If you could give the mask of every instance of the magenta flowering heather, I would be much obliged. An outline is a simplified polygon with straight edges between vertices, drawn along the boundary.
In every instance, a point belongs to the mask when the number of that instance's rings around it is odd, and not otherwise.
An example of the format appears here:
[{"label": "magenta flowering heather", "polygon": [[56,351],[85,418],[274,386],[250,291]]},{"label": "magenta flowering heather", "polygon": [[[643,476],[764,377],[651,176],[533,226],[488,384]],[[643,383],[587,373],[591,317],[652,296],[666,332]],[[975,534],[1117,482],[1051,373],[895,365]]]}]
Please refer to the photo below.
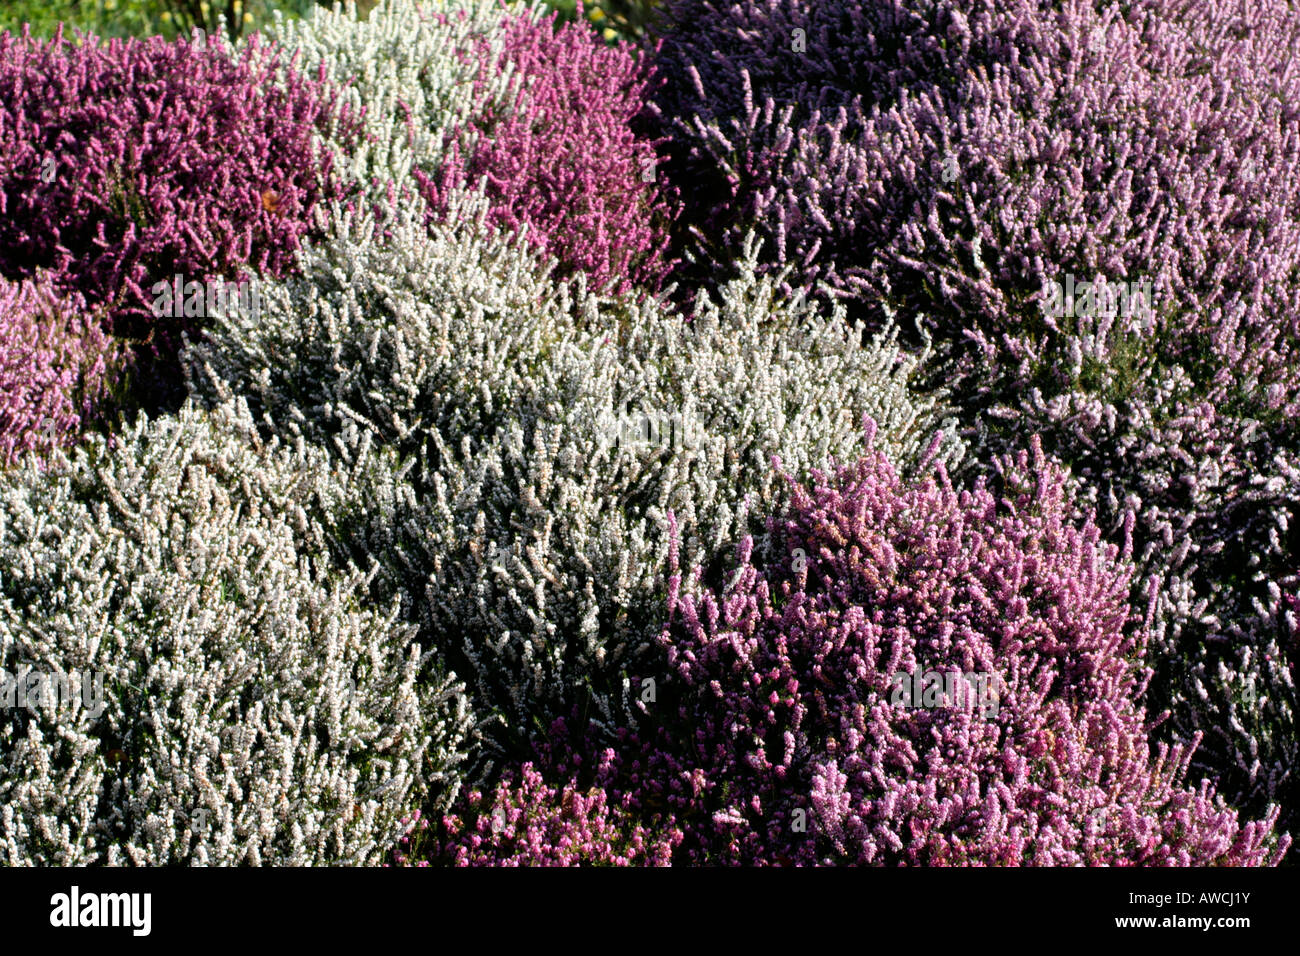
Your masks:
[{"label": "magenta flowering heather", "polygon": [[[1131,567],[1093,524],[1072,522],[1066,482],[1035,441],[1034,456],[1003,460],[999,491],[981,481],[969,490],[954,489],[941,465],[935,477],[905,483],[879,451],[806,487],[793,483],[792,509],[769,526],[771,558],[759,561],[752,538],[716,585],[698,567],[685,583],[677,572],[670,581],[670,621],[662,640],[671,667],[658,703],[642,707],[658,733],[637,791],[642,806],[666,804],[686,834],[679,854],[689,861],[719,863],[1254,865],[1278,862],[1290,839],[1273,835],[1278,810],[1244,824],[1207,782],[1184,782],[1195,743],[1151,753],[1145,710],[1136,702],[1150,674],[1143,666],[1145,632],[1133,624],[1127,603]],[[917,700],[898,691],[898,677],[928,674],[990,675],[994,707],[976,706],[968,695]]]},{"label": "magenta flowering heather", "polygon": [[114,333],[137,340],[150,339],[160,350],[177,345],[186,320],[154,320],[152,285],[181,273],[187,280],[235,279],[251,268],[274,275],[288,270],[316,205],[338,193],[329,176],[329,159],[313,149],[313,131],[329,115],[332,94],[320,83],[301,76],[255,38],[236,56],[219,37],[169,42],[156,38],[72,43],[60,32],[49,42],[0,32],[0,275],[17,280],[48,269],[59,291],[80,293],[91,307],[109,306]]},{"label": "magenta flowering heather", "polygon": [[87,422],[95,417],[122,360],[122,351],[109,339],[81,302],[60,300],[43,282],[10,283],[0,278],[0,467],[11,464],[21,453],[33,450],[44,452],[73,443]]},{"label": "magenta flowering heather", "polygon": [[[443,842],[437,851],[459,866],[481,866],[668,865],[681,833],[671,828],[662,836],[636,822],[612,803],[603,788],[593,786],[584,791],[571,782],[558,787],[546,785],[540,771],[530,762],[521,767],[516,781],[501,781],[490,799],[474,790],[463,799],[461,812],[445,816],[442,823]],[[605,751],[605,761],[613,760],[612,751]]]},{"label": "magenta flowering heather", "polygon": [[[504,18],[501,38],[484,38],[477,53],[483,65],[477,88],[484,90],[484,103],[473,120],[447,132],[449,147],[443,166],[432,176],[414,171],[429,201],[431,216],[444,216],[453,190],[483,181],[491,205],[487,220],[495,227],[514,231],[524,228],[533,248],[557,259],[561,276],[583,271],[597,287],[612,282],[617,293],[637,285],[656,291],[670,265],[664,256],[672,207],[662,192],[654,142],[634,136],[630,123],[641,110],[648,74],[644,64],[622,47],[608,47],[580,23],[561,24],[556,16],[535,17],[526,13]],[[487,71],[513,70],[520,79],[518,98],[509,108],[494,107],[487,99]]]}]

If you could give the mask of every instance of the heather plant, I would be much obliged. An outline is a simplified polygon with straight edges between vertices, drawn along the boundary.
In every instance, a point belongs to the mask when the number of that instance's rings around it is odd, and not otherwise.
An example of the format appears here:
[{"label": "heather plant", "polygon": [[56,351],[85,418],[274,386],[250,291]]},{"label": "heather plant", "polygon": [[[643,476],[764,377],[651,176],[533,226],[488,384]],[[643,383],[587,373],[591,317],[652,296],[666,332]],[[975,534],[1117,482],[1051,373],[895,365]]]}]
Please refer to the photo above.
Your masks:
[{"label": "heather plant", "polygon": [[[655,703],[641,705],[652,732],[622,786],[640,807],[665,809],[683,830],[678,862],[766,864],[1047,865],[1256,865],[1277,863],[1289,845],[1289,836],[1275,836],[1276,806],[1257,821],[1241,822],[1207,781],[1187,782],[1188,761],[1197,741],[1151,753],[1144,709],[1136,703],[1151,672],[1143,666],[1147,636],[1127,607],[1131,565],[1091,522],[1073,521],[1068,482],[1034,441],[1033,454],[1000,461],[998,482],[955,488],[941,463],[933,474],[905,480],[880,450],[793,488],[790,507],[770,522],[773,546],[764,557],[747,537],[723,575],[698,565],[684,581],[673,551],[668,624],[661,638],[670,665]],[[933,672],[997,674],[999,705],[992,714],[959,701],[919,708],[899,699],[893,675]]]},{"label": "heather plant", "polygon": [[[681,840],[681,833],[669,825],[661,832],[645,826],[619,807],[611,806],[607,793],[597,785],[582,791],[572,782],[550,787],[533,763],[526,763],[518,770],[517,779],[502,780],[490,796],[476,790],[466,794],[454,813],[444,815],[437,828],[437,844],[430,852],[432,858],[459,866],[664,866],[670,863],[674,845]],[[604,753],[606,764],[613,759],[613,750]]]},{"label": "heather plant", "polygon": [[59,292],[80,294],[90,307],[108,309],[112,331],[122,338],[149,342],[160,355],[176,347],[190,324],[155,320],[151,285],[178,272],[193,279],[245,277],[250,269],[272,276],[290,267],[299,242],[309,233],[312,209],[322,200],[342,194],[330,176],[330,156],[319,155],[313,139],[317,125],[333,123],[327,87],[297,72],[254,39],[237,55],[218,37],[167,42],[161,39],[74,43],[59,33],[48,42],[0,33],[0,275],[15,281],[46,269]]},{"label": "heather plant", "polygon": [[[635,137],[630,124],[640,109],[647,79],[644,64],[624,49],[606,47],[583,26],[524,15],[509,18],[501,32],[501,58],[489,43],[481,55],[485,67],[475,82],[488,90],[493,73],[505,71],[521,77],[521,92],[512,109],[503,112],[486,102],[464,125],[447,131],[451,149],[435,178],[416,171],[433,217],[445,216],[447,194],[481,181],[492,206],[489,222],[497,229],[525,230],[533,247],[543,255],[557,258],[561,276],[582,269],[598,287],[612,281],[621,292],[635,285],[656,288],[668,269],[662,257],[671,210],[658,195],[655,144]],[[457,144],[464,139],[475,144],[462,152]]]},{"label": "heather plant", "polygon": [[[278,47],[295,53],[304,70],[322,70],[347,110],[363,124],[363,142],[355,145],[326,131],[325,144],[339,173],[362,186],[373,212],[419,200],[413,169],[430,175],[441,166],[449,144],[446,131],[487,110],[508,113],[519,94],[520,80],[503,67],[505,6],[488,0],[444,0],[419,4],[416,0],[385,0],[364,17],[354,4],[318,10],[298,21],[276,16],[266,32]],[[514,7],[514,16],[536,20],[545,14],[545,6],[537,2]]]},{"label": "heather plant", "polygon": [[111,395],[111,382],[121,374],[124,361],[123,350],[104,334],[96,317],[89,314],[80,302],[59,300],[42,281],[11,283],[0,278],[0,467],[11,465],[23,452],[36,451],[39,455],[75,442],[86,424],[100,417]]},{"label": "heather plant", "polygon": [[1287,643],[1290,674],[1293,682],[1298,680],[1297,669],[1300,664],[1300,576],[1291,576],[1285,594],[1279,590],[1276,600],[1271,602],[1277,609],[1274,613],[1274,620],[1281,618],[1279,628],[1282,632]]},{"label": "heather plant", "polygon": [[336,164],[364,187],[374,211],[425,199],[431,219],[446,218],[461,190],[483,191],[492,201],[491,225],[502,230],[523,231],[542,254],[556,256],[563,271],[586,270],[597,284],[612,280],[621,288],[638,281],[654,287],[667,267],[661,256],[671,211],[655,185],[655,144],[636,138],[629,125],[642,106],[645,66],[624,50],[607,48],[580,25],[560,24],[541,2],[509,7],[497,0],[450,0],[444,3],[387,0],[362,20],[353,6],[294,22],[277,21],[271,33],[312,67],[321,66],[355,112],[363,113],[368,142],[363,148],[335,147]]},{"label": "heather plant", "polygon": [[774,281],[753,276],[754,248],[741,277],[704,302],[689,324],[654,298],[595,296],[584,279],[556,282],[521,239],[492,232],[482,197],[474,210],[464,209],[427,230],[419,210],[408,210],[381,240],[369,216],[343,217],[331,242],[304,250],[301,277],[267,285],[259,322],[228,316],[187,353],[192,393],[210,402],[241,393],[283,427],[347,460],[374,447],[390,448],[404,462],[396,476],[360,494],[375,504],[340,535],[386,566],[384,585],[403,595],[427,642],[443,651],[474,694],[476,713],[501,718],[486,740],[484,754],[530,758],[529,737],[575,710],[609,732],[631,717],[625,673],[653,651],[661,613],[669,509],[677,513],[688,555],[710,555],[749,529],[749,509],[770,506],[782,488],[765,463],[777,451],[797,470],[852,453],[865,413],[881,420],[881,444],[905,466],[928,450],[951,459],[960,451],[952,439],[930,450],[939,404],[908,392],[917,365],[885,335],[864,346],[841,317],[777,297]]},{"label": "heather plant", "polygon": [[260,438],[246,407],[234,404],[203,413],[187,403],[175,417],[138,421],[112,445],[94,435],[69,458],[57,451],[46,469],[29,459],[0,479],[0,678],[31,689],[31,674],[54,674],[103,694],[92,708],[50,695],[0,709],[0,857],[7,865],[360,865],[384,860],[409,828],[409,813],[423,801],[442,808],[455,798],[473,721],[459,686],[398,618],[397,606],[377,607],[366,595],[373,572],[333,562],[329,516],[357,506],[349,489],[369,463],[344,470],[310,447],[287,448]]},{"label": "heather plant", "polygon": [[[1276,583],[1296,567],[1300,391],[1296,348],[1300,310],[1300,143],[1293,137],[1299,77],[1284,62],[1300,38],[1300,14],[1283,0],[1251,5],[1144,0],[1134,4],[961,0],[909,4],[759,0],[744,4],[683,0],[668,9],[673,24],[655,64],[663,80],[645,117],[651,130],[672,136],[663,173],[686,188],[676,247],[694,254],[687,290],[727,264],[751,226],[768,240],[767,270],[792,267],[790,283],[800,289],[820,283],[870,326],[893,314],[917,316],[937,341],[933,371],[979,428],[971,464],[1005,453],[1034,431],[1078,479],[1077,500],[1116,541],[1126,509],[1136,503],[1134,605],[1150,613],[1154,646],[1152,704],[1173,709],[1164,734],[1206,734],[1194,762],[1255,813],[1268,801],[1282,801],[1289,822],[1300,809],[1292,771],[1300,744],[1287,646],[1276,639]],[[1089,283],[1152,283],[1152,309],[1102,315],[1092,304],[1057,315],[1045,308],[1048,289],[1072,276]]]}]

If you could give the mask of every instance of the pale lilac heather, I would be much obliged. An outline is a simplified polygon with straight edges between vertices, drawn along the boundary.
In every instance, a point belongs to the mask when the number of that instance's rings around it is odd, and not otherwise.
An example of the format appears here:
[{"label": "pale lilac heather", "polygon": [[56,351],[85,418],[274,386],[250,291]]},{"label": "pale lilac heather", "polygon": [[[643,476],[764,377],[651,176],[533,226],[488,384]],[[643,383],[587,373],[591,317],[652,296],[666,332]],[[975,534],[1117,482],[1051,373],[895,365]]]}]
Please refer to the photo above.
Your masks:
[{"label": "pale lilac heather", "polygon": [[[1295,685],[1263,664],[1286,653],[1254,610],[1297,562],[1296,503],[1300,495],[1300,236],[1300,74],[1287,57],[1300,43],[1300,12],[1282,0],[1251,4],[1145,0],[1127,5],[968,0],[923,3],[683,0],[668,11],[679,25],[663,43],[649,126],[673,137],[665,172],[685,188],[679,244],[707,252],[697,263],[724,262],[751,223],[771,239],[771,265],[794,264],[796,285],[822,281],[849,300],[849,312],[882,322],[893,313],[922,318],[948,361],[933,366],[981,428],[979,462],[1014,447],[1035,430],[1080,479],[1079,501],[1116,541],[1128,503],[1139,501],[1133,602],[1152,614],[1156,700],[1174,710],[1167,731],[1207,736],[1195,761],[1256,812],[1273,800],[1300,814],[1289,769],[1300,756]],[[1115,319],[1043,315],[1042,289],[1067,277],[1152,282],[1154,316]],[[1258,707],[1239,707],[1235,689],[1254,680],[1262,691]],[[794,51],[794,29],[805,30],[806,52]]]},{"label": "pale lilac heather", "polygon": [[[1290,268],[1294,231],[1284,220],[1299,186],[1272,182],[1299,148],[1285,138],[1292,77],[1255,81],[1233,52],[1219,72],[1151,2],[1134,4],[1127,14],[1078,2],[947,0],[904,10],[891,3],[685,0],[668,8],[678,28],[668,34],[657,62],[662,79],[647,113],[673,140],[667,174],[692,185],[682,229],[701,228],[718,247],[734,249],[751,223],[770,239],[774,263],[794,263],[805,283],[823,279],[842,292],[871,290],[889,304],[912,306],[953,338],[971,326],[1022,362],[1029,344],[1002,343],[1003,336],[1025,337],[1024,299],[1038,297],[1044,278],[1150,275],[1166,307],[1214,306],[1190,328],[1172,323],[1167,333],[1192,340],[1202,329],[1219,330],[1213,352],[1239,355],[1243,372],[1278,373],[1286,356],[1270,352],[1285,327],[1266,284]],[[1254,46],[1288,49],[1295,22],[1282,22],[1248,36]],[[807,52],[792,50],[794,29],[806,31]],[[1237,299],[1250,307],[1239,323],[1230,322]],[[951,154],[955,179],[945,179],[943,160]],[[1228,294],[1220,304],[1213,294],[1225,283]],[[861,306],[880,315],[874,298]]]},{"label": "pale lilac heather", "polygon": [[[1149,362],[1184,365],[1200,391],[1218,389],[1224,400],[1278,413],[1298,410],[1292,351],[1300,291],[1285,287],[1300,248],[1294,218],[1300,186],[1288,172],[1300,149],[1286,134],[1300,76],[1256,81],[1240,66],[1236,45],[1220,72],[1150,3],[1135,4],[1123,20],[1115,7],[1098,12],[1089,4],[960,0],[904,11],[891,4],[763,0],[745,4],[688,0],[669,9],[682,25],[665,40],[658,66],[667,79],[649,111],[675,139],[666,172],[694,185],[685,199],[698,205],[682,219],[732,250],[751,223],[771,238],[774,263],[794,263],[805,284],[824,280],[843,293],[867,293],[859,307],[879,319],[885,306],[917,312],[951,344],[970,338],[1019,381],[1047,376],[1058,391],[1096,362],[1108,363],[1130,338],[1158,342]],[[1067,271],[1082,278],[1153,279],[1159,323],[1153,331],[1122,321],[1113,328],[1050,328],[1037,312],[1044,280],[1063,280]],[[1247,36],[1251,46],[1288,49],[1300,23],[1294,16]],[[791,51],[793,28],[807,31],[807,53]],[[954,180],[945,180],[944,160],[951,155]]]},{"label": "pale lilac heather", "polygon": [[[767,255],[772,263],[795,265],[795,280],[825,279],[836,286],[839,269],[854,266],[867,247],[852,255],[862,206],[865,202],[893,203],[898,186],[876,188],[868,179],[866,148],[879,147],[873,140],[854,146],[864,113],[878,100],[887,106],[903,87],[945,76],[943,56],[921,16],[888,3],[792,0],[683,0],[665,5],[666,33],[655,60],[656,71],[643,121],[649,134],[670,136],[663,171],[680,188],[684,207],[675,235],[680,252],[702,252],[696,269],[682,275],[708,282],[720,265],[724,271],[737,235],[756,227],[769,242]],[[795,50],[801,29],[806,50]],[[898,204],[909,208],[908,195],[898,195]],[[819,148],[829,155],[806,155]]]},{"label": "pale lilac heather", "polygon": [[[449,147],[435,176],[415,171],[429,204],[430,217],[445,217],[448,194],[481,183],[492,203],[489,220],[494,227],[514,231],[525,229],[530,245],[542,255],[555,257],[564,276],[581,269],[597,288],[611,283],[617,293],[639,284],[655,292],[671,265],[663,257],[672,210],[661,194],[654,142],[637,138],[629,125],[643,107],[643,92],[649,79],[645,64],[622,47],[607,47],[583,24],[561,24],[554,15],[539,19],[527,13],[504,19],[500,37],[483,37],[472,52],[482,62],[475,89],[482,102],[466,122],[445,131]],[[503,71],[520,77],[518,99],[504,107],[498,103],[491,80]]]},{"label": "pale lilac heather", "polygon": [[96,416],[101,402],[106,401],[111,382],[122,367],[122,350],[107,337],[96,320],[76,298],[64,302],[39,280],[13,284],[0,278],[0,468],[11,464],[25,451],[43,452],[73,443],[84,426]]},{"label": "pale lilac heather", "polygon": [[[1058,391],[1096,364],[1143,358],[1117,354],[1131,338],[1156,343],[1148,362],[1183,365],[1198,389],[1268,413],[1296,412],[1294,345],[1298,289],[1286,281],[1296,267],[1298,182],[1290,172],[1300,148],[1285,132],[1295,113],[1296,71],[1256,78],[1242,63],[1292,48],[1300,21],[1283,2],[1252,6],[1258,28],[1223,50],[1221,68],[1150,2],[1098,12],[1086,3],[937,2],[904,12],[892,4],[761,0],[747,4],[686,0],[669,9],[682,25],[666,39],[658,63],[665,80],[648,112],[674,139],[668,173],[692,184],[682,228],[698,227],[732,250],[751,222],[771,236],[773,259],[846,292],[871,292],[859,306],[879,317],[885,304],[917,311],[948,340],[972,339],[1022,381],[1047,376]],[[1154,279],[1158,328],[1047,328],[1037,311],[1043,282],[1066,274]],[[807,53],[791,51],[793,28],[807,31]],[[955,179],[945,181],[944,160],[951,154]]]},{"label": "pale lilac heather", "polygon": [[[661,832],[641,825],[596,785],[585,790],[569,781],[559,786],[549,786],[533,763],[525,763],[518,772],[500,783],[489,797],[478,791],[469,792],[454,812],[443,817],[436,855],[458,866],[664,866],[670,864],[674,847],[681,839],[681,832],[670,825]],[[612,761],[613,751],[604,752],[603,761]]]},{"label": "pale lilac heather", "polygon": [[[794,489],[790,511],[769,526],[778,543],[770,560],[760,561],[749,538],[739,550],[739,564],[670,578],[670,622],[661,638],[671,667],[658,703],[642,706],[651,736],[645,777],[634,790],[641,805],[664,802],[685,832],[680,861],[757,864],[1258,865],[1278,862],[1290,839],[1273,835],[1278,809],[1246,824],[1204,782],[1184,782],[1195,743],[1151,753],[1140,697],[1150,673],[1142,666],[1146,637],[1127,609],[1130,567],[1091,523],[1074,523],[1064,477],[1034,442],[1034,455],[1005,460],[997,491],[982,481],[967,489],[954,488],[941,464],[934,477],[906,483],[880,452]],[[995,715],[959,708],[910,708],[891,700],[891,674],[932,670],[995,673],[1002,681]]]},{"label": "pale lilac heather", "polygon": [[114,332],[135,339],[149,339],[159,350],[178,345],[186,321],[154,320],[152,285],[177,273],[199,281],[211,275],[233,279],[251,269],[278,275],[291,267],[298,244],[308,234],[313,206],[340,194],[330,176],[330,157],[318,155],[312,141],[316,127],[331,118],[332,95],[322,83],[298,74],[254,36],[238,55],[219,37],[168,42],[160,38],[71,42],[59,33],[49,41],[0,33],[0,275],[25,279],[36,269],[49,269],[59,290],[80,292],[91,307],[110,306]]}]

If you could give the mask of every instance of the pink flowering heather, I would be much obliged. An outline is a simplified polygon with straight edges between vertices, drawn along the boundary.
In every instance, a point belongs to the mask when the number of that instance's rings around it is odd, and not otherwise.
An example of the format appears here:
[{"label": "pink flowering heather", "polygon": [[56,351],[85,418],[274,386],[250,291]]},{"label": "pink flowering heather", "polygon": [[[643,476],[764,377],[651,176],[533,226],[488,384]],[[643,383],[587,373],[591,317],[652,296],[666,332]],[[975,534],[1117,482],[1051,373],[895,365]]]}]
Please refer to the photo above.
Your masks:
[{"label": "pink flowering heather", "polygon": [[136,340],[149,339],[160,351],[177,344],[186,320],[154,320],[152,285],[180,273],[188,279],[237,278],[249,267],[273,275],[288,270],[316,205],[336,194],[327,158],[315,155],[312,131],[330,112],[331,94],[320,84],[300,75],[253,39],[237,57],[219,38],[167,41],[157,38],[72,43],[60,31],[49,42],[0,32],[0,275],[18,280],[46,268],[61,291],[80,293],[91,307],[109,306],[114,333]]},{"label": "pink flowering heather", "polygon": [[[1005,453],[1034,431],[1079,480],[1078,499],[1114,542],[1122,532],[1125,511],[1138,504],[1132,603],[1152,617],[1154,702],[1174,712],[1162,734],[1206,735],[1193,763],[1254,812],[1281,801],[1289,826],[1300,820],[1294,765],[1300,757],[1296,684],[1274,663],[1290,654],[1254,610],[1259,602],[1276,616],[1275,586],[1300,557],[1300,175],[1300,76],[1290,53],[1300,45],[1300,10],[1287,1],[1142,0],[1129,4],[1034,0],[933,0],[904,6],[882,0],[681,0],[672,4],[647,121],[673,139],[664,169],[688,203],[677,233],[680,252],[699,246],[697,272],[729,259],[751,226],[765,236],[771,267],[790,266],[792,286],[825,282],[859,316],[880,323],[888,311],[923,322],[945,356],[935,375],[980,426],[973,463]],[[1150,308],[1110,317],[1073,310],[1051,315],[1045,289],[1076,282],[1150,283]],[[1255,703],[1239,694],[1253,684]]]},{"label": "pink flowering heather", "polygon": [[20,454],[33,450],[43,452],[71,444],[107,397],[112,374],[119,369],[123,355],[79,302],[59,300],[44,283],[28,282],[16,284],[0,279],[0,467],[11,465]]},{"label": "pink flowering heather", "polygon": [[[630,819],[621,809],[612,805],[604,789],[594,786],[584,791],[571,782],[556,787],[547,785],[538,769],[528,762],[521,767],[516,781],[503,780],[490,798],[472,790],[462,802],[461,812],[443,817],[441,832],[442,844],[436,851],[458,866],[554,866],[599,865],[620,866],[669,865],[674,845],[681,840],[681,832],[670,829],[663,837]],[[605,751],[605,762],[613,760],[613,751]]]},{"label": "pink flowering heather", "polygon": [[655,291],[670,267],[664,256],[672,211],[657,182],[655,142],[634,136],[630,123],[642,108],[648,73],[626,48],[606,46],[581,23],[560,24],[557,17],[520,14],[504,19],[501,55],[492,55],[487,37],[478,52],[484,66],[478,87],[486,90],[486,71],[512,70],[521,78],[518,100],[507,109],[495,108],[486,100],[475,119],[448,132],[448,157],[434,177],[415,171],[434,216],[445,216],[452,190],[483,181],[491,206],[487,219],[494,227],[515,231],[526,227],[531,245],[544,255],[556,257],[562,277],[581,271],[598,287],[610,282],[619,293],[635,284]]},{"label": "pink flowering heather", "polygon": [[[769,524],[768,559],[746,538],[737,567],[670,579],[670,622],[662,638],[670,668],[657,703],[643,706],[658,734],[635,789],[642,806],[667,805],[685,834],[678,858],[692,862],[765,864],[1254,865],[1277,863],[1290,841],[1272,834],[1278,810],[1243,824],[1208,783],[1184,781],[1195,744],[1152,752],[1141,696],[1150,673],[1143,665],[1146,638],[1127,610],[1130,565],[1091,523],[1074,523],[1064,478],[1035,441],[1032,462],[1025,453],[1002,461],[999,491],[981,481],[968,490],[954,489],[941,465],[934,477],[905,483],[879,451],[806,487],[794,483],[788,515]],[[917,701],[896,692],[896,675],[930,674],[988,675],[993,701],[969,693]]]}]

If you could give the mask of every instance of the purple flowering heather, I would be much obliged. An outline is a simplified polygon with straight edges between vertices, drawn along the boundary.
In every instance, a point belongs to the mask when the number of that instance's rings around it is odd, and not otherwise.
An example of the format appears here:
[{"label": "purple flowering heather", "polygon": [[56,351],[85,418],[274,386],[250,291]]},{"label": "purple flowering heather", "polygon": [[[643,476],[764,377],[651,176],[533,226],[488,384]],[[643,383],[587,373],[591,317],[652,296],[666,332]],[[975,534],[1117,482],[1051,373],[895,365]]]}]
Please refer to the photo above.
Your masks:
[{"label": "purple flowering heather", "polygon": [[154,319],[152,285],[180,273],[188,279],[237,278],[249,267],[275,275],[289,270],[314,206],[338,193],[329,176],[329,158],[316,156],[312,132],[329,115],[332,93],[283,64],[254,37],[237,57],[219,38],[167,41],[157,38],[72,43],[59,33],[48,42],[0,32],[0,275],[16,280],[47,268],[60,291],[81,293],[89,305],[110,307],[114,333],[137,340],[151,339],[160,352],[178,344],[186,320]]},{"label": "purple flowering heather", "polygon": [[[733,251],[751,224],[768,238],[774,265],[794,264],[799,284],[825,281],[842,294],[857,293],[860,309],[881,319],[885,306],[917,313],[948,342],[973,341],[986,359],[997,358],[1016,383],[1066,385],[1107,377],[1095,365],[1123,366],[1125,381],[1095,383],[1094,391],[1121,393],[1159,365],[1183,367],[1197,393],[1216,392],[1223,402],[1275,417],[1300,413],[1295,351],[1300,290],[1293,281],[1300,252],[1298,214],[1300,143],[1286,132],[1299,116],[1300,71],[1270,69],[1300,38],[1300,16],[1283,0],[1251,5],[1251,19],[1242,20],[1238,3],[1210,4],[1212,23],[1187,36],[1174,3],[1149,1],[1096,11],[1091,3],[973,0],[922,3],[906,10],[893,3],[683,0],[669,8],[678,27],[665,41],[657,64],[665,78],[647,112],[673,137],[670,171],[689,205],[682,226],[715,237],[714,247]],[[1044,284],[1070,275],[1153,282],[1154,322],[1055,322],[1042,316]],[[1237,38],[1210,45],[1206,36]]]},{"label": "purple flowering heather", "polygon": [[[1300,412],[1294,349],[1300,289],[1288,286],[1300,255],[1300,228],[1295,221],[1300,183],[1289,171],[1300,158],[1300,144],[1285,132],[1299,115],[1300,71],[1268,69],[1300,36],[1300,16],[1280,0],[1242,21],[1237,3],[1212,4],[1213,24],[1197,33],[1240,38],[1211,49],[1186,34],[1171,3],[1145,0],[1127,11],[1080,2],[949,0],[902,9],[894,3],[684,0],[669,8],[678,27],[665,41],[657,64],[665,79],[648,111],[673,138],[669,173],[691,188],[682,222],[734,250],[751,224],[768,238],[774,265],[794,264],[799,284],[825,281],[879,319],[885,306],[917,313],[947,341],[971,340],[1021,381],[1084,376],[1096,361],[1140,358],[1097,354],[1149,341],[1163,362],[1182,364],[1201,391],[1218,386],[1225,399],[1278,415]],[[1083,280],[1152,278],[1157,317],[1154,329],[1135,321],[1068,329],[1041,316],[1044,285],[1070,274]]]},{"label": "purple flowering heather", "polygon": [[[773,559],[759,561],[751,538],[740,549],[738,565],[712,586],[698,567],[687,583],[675,572],[669,584],[671,621],[662,638],[671,669],[657,703],[643,706],[658,732],[636,790],[642,807],[666,805],[686,834],[679,855],[692,862],[765,864],[1256,865],[1277,863],[1290,841],[1273,835],[1278,809],[1244,824],[1206,782],[1184,783],[1195,744],[1150,752],[1145,711],[1137,702],[1150,673],[1142,664],[1146,638],[1127,608],[1130,566],[1092,523],[1074,523],[1064,478],[1035,441],[1033,461],[1025,454],[1001,462],[1000,491],[980,482],[968,490],[954,489],[941,465],[935,477],[905,483],[879,451],[806,487],[794,483],[790,512],[769,524]],[[917,699],[898,692],[899,676],[928,674],[989,675],[993,707],[983,693]]]},{"label": "purple flowering heather", "polygon": [[[767,238],[771,267],[793,266],[792,286],[821,282],[872,323],[892,312],[921,319],[947,358],[934,371],[981,428],[972,462],[1005,453],[1033,431],[1078,477],[1077,501],[1117,541],[1127,508],[1138,505],[1132,602],[1152,618],[1155,703],[1174,711],[1164,733],[1206,736],[1194,763],[1257,813],[1269,801],[1282,801],[1289,826],[1300,820],[1300,795],[1291,768],[1300,757],[1296,686],[1283,662],[1295,651],[1276,641],[1277,584],[1300,556],[1300,145],[1300,75],[1289,53],[1300,46],[1300,12],[1284,0],[1255,3],[1144,0],[1124,5],[1026,0],[930,0],[904,6],[882,0],[679,0],[656,63],[663,78],[645,115],[650,129],[673,137],[665,169],[688,203],[677,233],[679,251],[703,251],[688,279],[706,281],[713,262],[727,262],[751,225]],[[1072,307],[1052,315],[1046,289],[1101,278],[1114,283],[1150,283],[1150,307],[1107,317]]]},{"label": "purple flowering heather", "polygon": [[0,467],[10,465],[23,453],[34,449],[43,453],[71,444],[107,397],[110,380],[122,361],[121,349],[115,346],[80,302],[59,300],[43,282],[13,284],[0,278]]},{"label": "purple flowering heather", "polygon": [[[484,38],[478,51],[484,74],[478,84],[486,101],[474,120],[448,131],[449,151],[441,169],[432,177],[415,170],[434,216],[444,216],[453,191],[483,181],[491,205],[487,220],[495,227],[513,231],[525,228],[532,248],[558,259],[560,276],[583,271],[597,287],[610,283],[620,293],[635,285],[656,290],[670,267],[664,255],[672,209],[657,183],[655,142],[635,136],[630,124],[643,107],[643,92],[649,79],[645,66],[622,47],[608,47],[580,23],[560,24],[557,17],[522,14],[503,19],[502,53],[492,54],[490,38]],[[487,100],[487,72],[509,69],[521,78],[517,101],[507,109],[495,109]]]}]

